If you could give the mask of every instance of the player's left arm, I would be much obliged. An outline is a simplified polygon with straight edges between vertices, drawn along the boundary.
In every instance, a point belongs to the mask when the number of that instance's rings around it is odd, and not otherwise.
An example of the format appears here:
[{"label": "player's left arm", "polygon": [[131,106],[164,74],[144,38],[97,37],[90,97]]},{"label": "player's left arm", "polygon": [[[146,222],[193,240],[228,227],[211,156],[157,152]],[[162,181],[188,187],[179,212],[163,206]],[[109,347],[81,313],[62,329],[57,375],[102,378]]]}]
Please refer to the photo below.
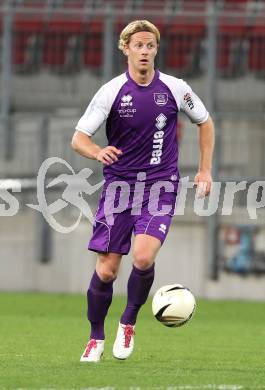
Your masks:
[{"label": "player's left arm", "polygon": [[210,192],[212,185],[212,164],[214,148],[215,133],[214,129],[214,125],[213,121],[210,116],[205,122],[198,124],[199,132],[200,159],[198,172],[195,177],[194,181],[197,188],[197,194],[200,198],[206,195]]},{"label": "player's left arm", "polygon": [[202,197],[210,193],[212,185],[212,163],[214,147],[214,124],[205,106],[199,97],[194,93],[189,85],[182,80],[178,80],[179,88],[179,93],[176,98],[179,99],[179,105],[181,110],[188,116],[192,123],[197,124],[199,129],[199,138],[200,156],[199,169],[194,180],[197,187],[197,196]]}]

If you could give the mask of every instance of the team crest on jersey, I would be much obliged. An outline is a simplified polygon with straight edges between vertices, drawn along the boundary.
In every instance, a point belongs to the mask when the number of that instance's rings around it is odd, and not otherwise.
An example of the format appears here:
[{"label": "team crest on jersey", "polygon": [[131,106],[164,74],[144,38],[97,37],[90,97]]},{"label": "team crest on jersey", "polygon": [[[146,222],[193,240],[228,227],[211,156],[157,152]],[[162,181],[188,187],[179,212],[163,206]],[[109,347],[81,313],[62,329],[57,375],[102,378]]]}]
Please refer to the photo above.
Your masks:
[{"label": "team crest on jersey", "polygon": [[168,94],[166,93],[154,93],[154,100],[157,105],[162,106],[166,105],[168,101]]},{"label": "team crest on jersey", "polygon": [[121,106],[123,107],[132,106],[133,104],[132,100],[132,96],[128,94],[129,95],[123,95],[121,99]]}]

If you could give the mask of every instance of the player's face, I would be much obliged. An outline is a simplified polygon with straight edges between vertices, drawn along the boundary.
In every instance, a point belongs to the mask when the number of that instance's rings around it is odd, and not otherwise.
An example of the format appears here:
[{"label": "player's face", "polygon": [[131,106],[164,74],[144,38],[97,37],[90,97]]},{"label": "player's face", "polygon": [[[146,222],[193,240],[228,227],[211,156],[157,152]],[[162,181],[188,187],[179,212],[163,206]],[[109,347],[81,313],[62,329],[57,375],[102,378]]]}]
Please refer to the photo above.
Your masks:
[{"label": "player's face", "polygon": [[128,57],[128,61],[129,65],[139,72],[144,73],[154,68],[154,60],[157,53],[158,46],[157,43],[156,38],[154,34],[150,32],[139,32],[132,35],[129,44],[125,48],[125,53]]}]

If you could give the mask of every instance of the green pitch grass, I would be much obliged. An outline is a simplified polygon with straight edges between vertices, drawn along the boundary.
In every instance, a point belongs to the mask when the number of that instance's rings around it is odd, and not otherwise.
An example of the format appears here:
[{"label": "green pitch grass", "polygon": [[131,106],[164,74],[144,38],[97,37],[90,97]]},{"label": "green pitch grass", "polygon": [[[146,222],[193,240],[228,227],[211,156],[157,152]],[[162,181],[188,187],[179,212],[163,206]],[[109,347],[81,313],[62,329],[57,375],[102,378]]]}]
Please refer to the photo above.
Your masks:
[{"label": "green pitch grass", "polygon": [[114,359],[111,352],[119,317],[125,302],[123,298],[115,296],[106,325],[106,346],[103,360],[97,364],[79,363],[79,359],[88,338],[88,325],[86,321],[86,301],[84,296],[76,295],[32,294],[4,294],[0,295],[0,389],[78,389],[105,388],[109,390],[130,388],[136,390],[152,388],[173,390],[214,389],[226,390],[257,389],[265,389],[265,303],[210,301],[199,301],[195,317],[189,324],[181,328],[166,328],[155,320],[151,313],[151,301],[147,303],[140,313],[136,331],[136,342],[135,351],[128,361],[119,361]]}]

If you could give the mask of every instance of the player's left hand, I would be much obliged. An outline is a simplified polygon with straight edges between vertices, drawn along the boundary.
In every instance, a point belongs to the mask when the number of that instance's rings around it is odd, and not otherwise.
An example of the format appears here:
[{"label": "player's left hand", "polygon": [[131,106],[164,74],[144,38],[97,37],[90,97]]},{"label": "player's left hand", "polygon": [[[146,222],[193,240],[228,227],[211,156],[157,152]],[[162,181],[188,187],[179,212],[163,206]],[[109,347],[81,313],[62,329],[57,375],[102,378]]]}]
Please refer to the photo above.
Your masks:
[{"label": "player's left hand", "polygon": [[205,196],[209,195],[210,192],[212,187],[212,181],[213,183],[212,177],[210,171],[199,171],[196,175],[194,181],[195,186],[197,187],[196,191],[196,195],[198,198],[202,198]]}]

